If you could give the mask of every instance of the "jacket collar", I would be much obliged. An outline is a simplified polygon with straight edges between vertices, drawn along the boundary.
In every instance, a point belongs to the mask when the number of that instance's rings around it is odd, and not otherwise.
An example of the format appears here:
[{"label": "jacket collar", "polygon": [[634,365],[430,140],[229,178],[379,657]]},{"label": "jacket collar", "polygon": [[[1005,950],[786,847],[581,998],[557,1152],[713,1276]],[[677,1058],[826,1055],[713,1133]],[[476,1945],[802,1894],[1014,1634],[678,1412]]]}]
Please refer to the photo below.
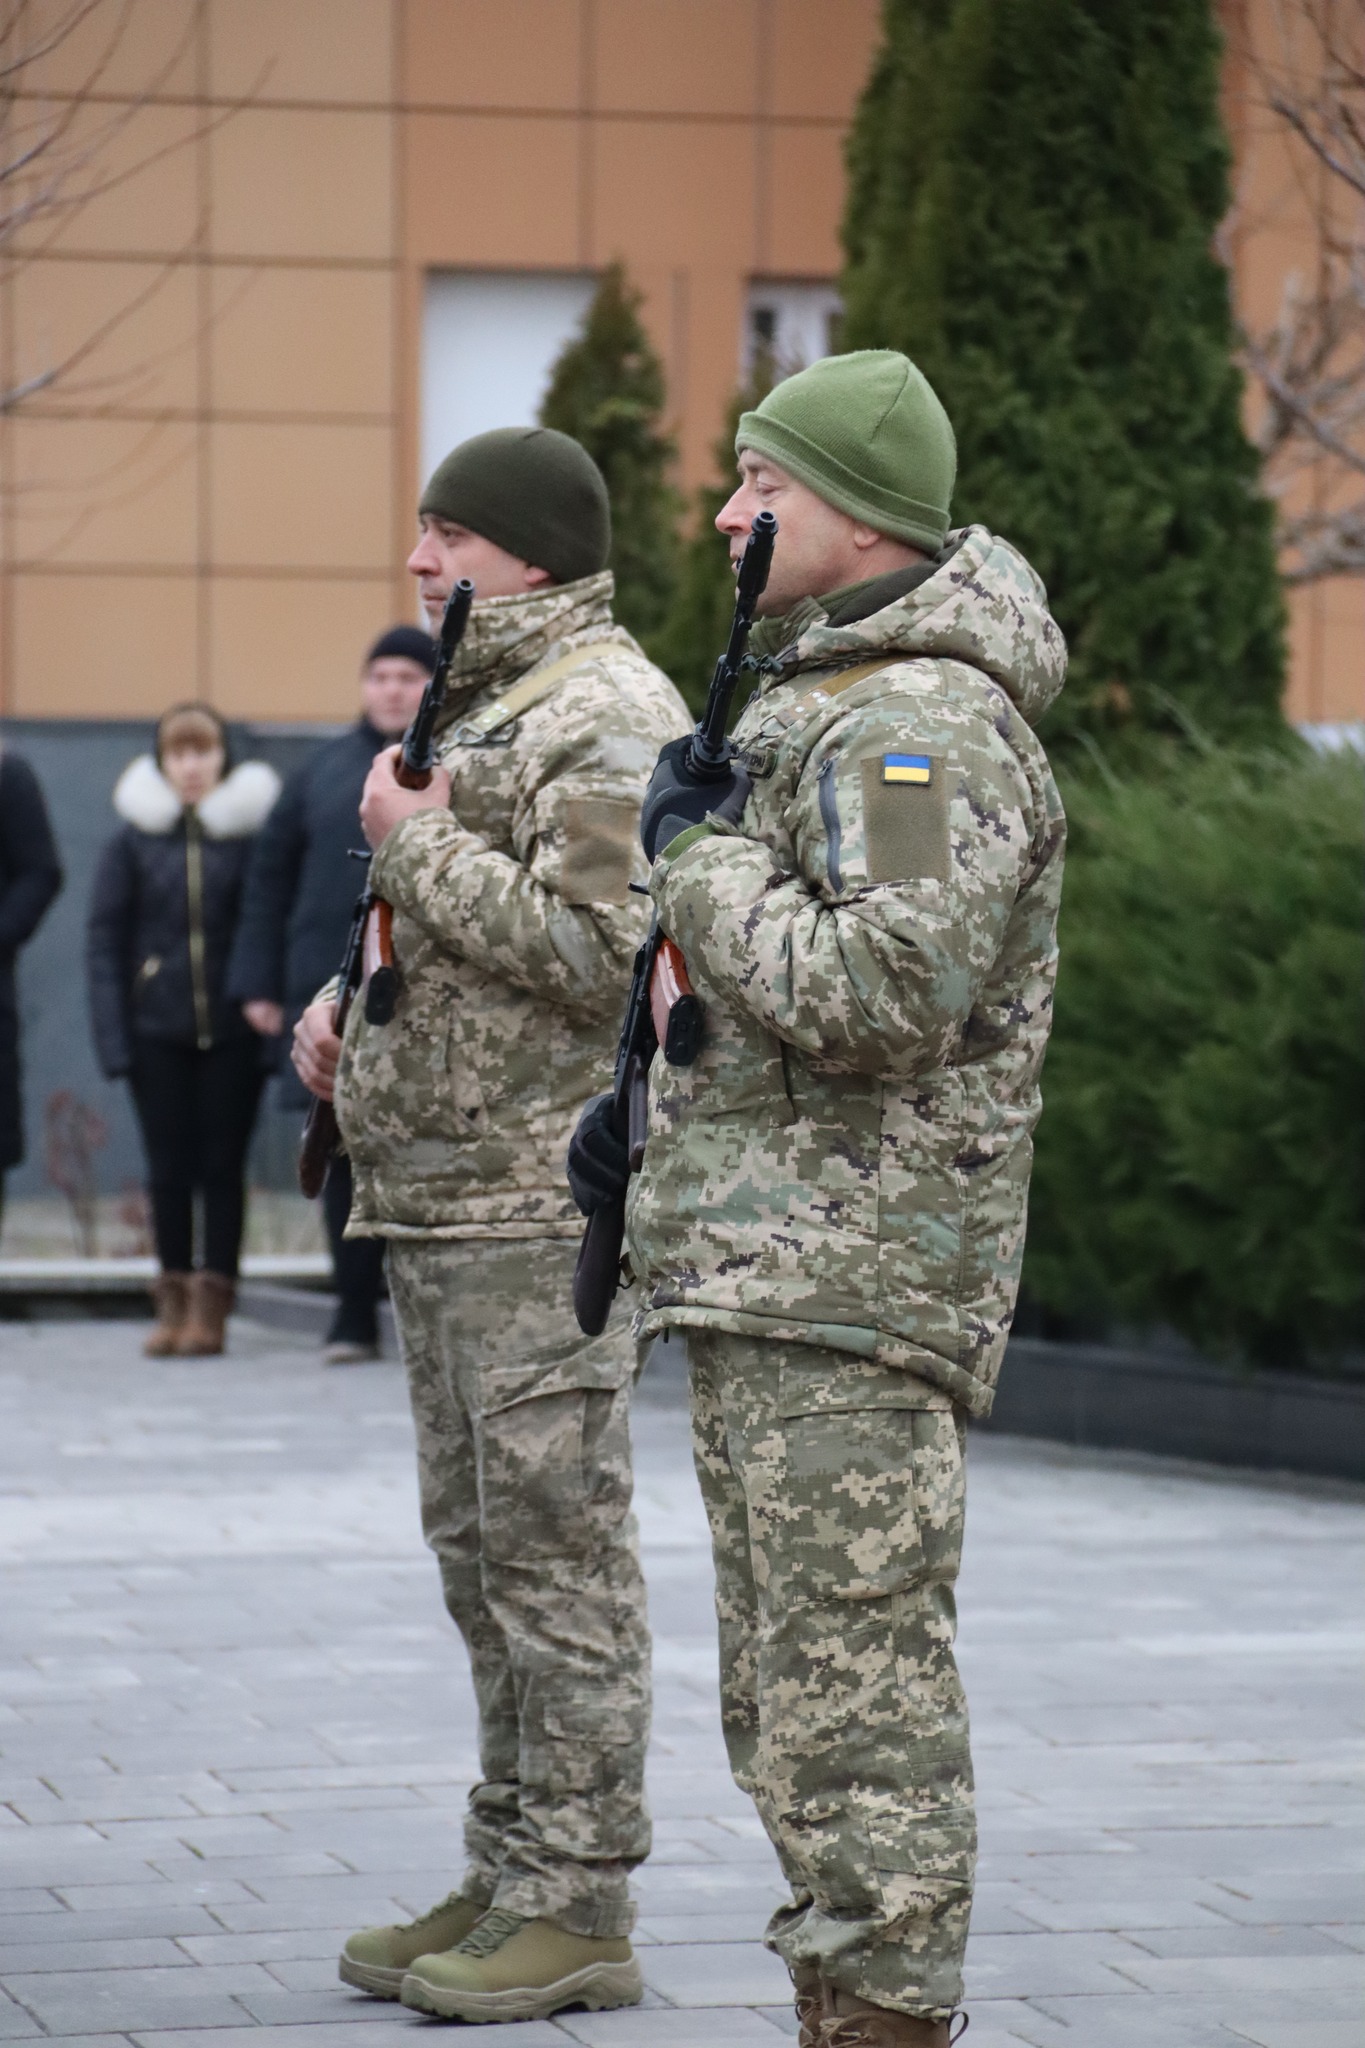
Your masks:
[{"label": "jacket collar", "polygon": [[501,694],[533,668],[579,645],[609,637],[630,638],[614,625],[611,606],[615,580],[609,570],[590,577],[528,593],[476,601],[451,669],[450,684],[438,728],[442,731],[468,711],[475,697]]},{"label": "jacket collar", "polygon": [[[198,820],[207,838],[232,839],[249,836],[262,825],[281,790],[280,778],[266,762],[246,762],[231,771],[197,806]],[[185,814],[176,793],[150,753],[136,757],[119,778],[112,797],[115,813],[142,832],[159,837],[174,832]]]}]

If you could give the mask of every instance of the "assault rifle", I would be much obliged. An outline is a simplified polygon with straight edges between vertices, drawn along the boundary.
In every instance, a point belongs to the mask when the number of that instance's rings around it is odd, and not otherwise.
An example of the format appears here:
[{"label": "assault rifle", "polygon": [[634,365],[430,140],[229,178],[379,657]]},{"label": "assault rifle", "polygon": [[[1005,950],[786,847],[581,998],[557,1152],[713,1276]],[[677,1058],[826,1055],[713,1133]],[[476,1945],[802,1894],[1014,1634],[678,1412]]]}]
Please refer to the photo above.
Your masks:
[{"label": "assault rifle", "polygon": [[[394,777],[403,788],[422,790],[430,785],[435,761],[435,725],[444,704],[452,660],[465,631],[475,592],[471,581],[462,578],[454,583],[444,610],[438,637],[438,659],[412,722],[405,734]],[[392,907],[382,899],[374,897],[364,930],[363,956],[366,1022],[382,1027],[392,1020],[401,984],[392,949]]]},{"label": "assault rifle", "polygon": [[[339,1133],[333,1102],[313,1097],[301,1135],[296,1174],[301,1192],[310,1201],[322,1193],[337,1148]],[[334,1012],[334,1029],[338,1038],[344,1034],[347,1018],[362,979],[364,939],[374,900],[368,885],[362,890],[354,908],[340,975],[340,984]],[[369,853],[355,853],[353,857],[369,861]]]},{"label": "assault rifle", "polygon": [[[680,947],[662,932],[656,915],[637,954],[613,1074],[613,1119],[618,1136],[626,1143],[630,1174],[641,1171],[648,1125],[648,1076],[655,1053],[661,1049],[668,1064],[690,1066],[700,1050],[704,1018],[701,1004],[690,984]],[[735,611],[726,648],[716,664],[705,710],[693,733],[684,764],[688,777],[697,784],[720,783],[728,778],[735,750],[725,734],[757,605],[768,579],[778,526],[775,516],[765,509],[755,519],[738,568]],[[625,1223],[625,1195],[593,1212],[584,1229],[572,1282],[575,1317],[586,1336],[603,1331],[620,1281],[620,1263]]]}]

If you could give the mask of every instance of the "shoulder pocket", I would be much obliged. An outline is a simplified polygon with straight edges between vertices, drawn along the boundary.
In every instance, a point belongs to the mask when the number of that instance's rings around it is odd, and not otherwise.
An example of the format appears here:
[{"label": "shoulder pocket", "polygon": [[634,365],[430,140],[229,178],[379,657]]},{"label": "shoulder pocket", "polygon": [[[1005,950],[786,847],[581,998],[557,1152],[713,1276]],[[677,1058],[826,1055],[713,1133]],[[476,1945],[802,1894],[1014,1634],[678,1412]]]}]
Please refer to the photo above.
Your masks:
[{"label": "shoulder pocket", "polygon": [[563,814],[564,844],[560,875],[560,891],[565,901],[572,905],[625,902],[628,896],[639,821],[639,806],[630,800],[602,798],[573,798],[566,801]]}]

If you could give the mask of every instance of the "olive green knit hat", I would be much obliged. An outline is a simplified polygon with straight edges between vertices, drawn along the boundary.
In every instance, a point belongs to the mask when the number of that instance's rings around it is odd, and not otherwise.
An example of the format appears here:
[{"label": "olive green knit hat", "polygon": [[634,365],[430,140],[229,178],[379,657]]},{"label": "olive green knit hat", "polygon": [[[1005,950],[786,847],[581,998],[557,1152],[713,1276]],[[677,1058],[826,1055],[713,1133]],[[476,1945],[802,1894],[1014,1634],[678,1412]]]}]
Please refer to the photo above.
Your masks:
[{"label": "olive green knit hat", "polygon": [[827,357],[783,381],[739,421],[735,450],[764,454],[830,504],[887,535],[932,552],[941,548],[947,535],[956,464],[955,437],[944,408],[925,377],[907,356],[892,350],[872,350]]},{"label": "olive green knit hat", "polygon": [[596,463],[576,439],[546,426],[494,429],[466,440],[440,463],[423,492],[418,511],[468,528],[529,565],[544,569],[556,583],[568,583],[597,573],[607,566],[612,539],[607,487]]}]

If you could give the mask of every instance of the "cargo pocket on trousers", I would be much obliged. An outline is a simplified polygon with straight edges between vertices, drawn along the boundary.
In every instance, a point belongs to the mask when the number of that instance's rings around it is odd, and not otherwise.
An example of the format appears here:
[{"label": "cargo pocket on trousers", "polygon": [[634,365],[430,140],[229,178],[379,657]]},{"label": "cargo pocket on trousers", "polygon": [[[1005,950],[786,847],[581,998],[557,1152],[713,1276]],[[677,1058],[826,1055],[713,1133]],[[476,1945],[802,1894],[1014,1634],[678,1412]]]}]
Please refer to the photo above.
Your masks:
[{"label": "cargo pocket on trousers", "polygon": [[563,1383],[484,1410],[479,1430],[479,1486],[485,1554],[493,1562],[514,1563],[529,1559],[589,1555],[624,1517],[631,1500],[628,1384],[572,1386]]}]

